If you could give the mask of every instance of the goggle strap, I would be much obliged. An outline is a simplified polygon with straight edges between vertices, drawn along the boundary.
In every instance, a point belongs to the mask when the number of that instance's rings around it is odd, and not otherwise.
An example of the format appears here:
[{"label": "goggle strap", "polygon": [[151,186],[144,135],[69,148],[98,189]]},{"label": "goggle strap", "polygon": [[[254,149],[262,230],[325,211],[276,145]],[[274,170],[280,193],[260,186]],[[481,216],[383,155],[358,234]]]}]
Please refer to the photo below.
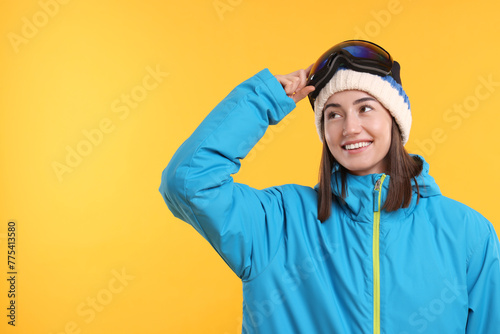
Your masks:
[{"label": "goggle strap", "polygon": [[400,68],[401,70],[400,64],[396,61],[394,59],[393,64],[391,71],[391,74],[390,74],[398,84],[402,86],[402,83],[400,75]]}]

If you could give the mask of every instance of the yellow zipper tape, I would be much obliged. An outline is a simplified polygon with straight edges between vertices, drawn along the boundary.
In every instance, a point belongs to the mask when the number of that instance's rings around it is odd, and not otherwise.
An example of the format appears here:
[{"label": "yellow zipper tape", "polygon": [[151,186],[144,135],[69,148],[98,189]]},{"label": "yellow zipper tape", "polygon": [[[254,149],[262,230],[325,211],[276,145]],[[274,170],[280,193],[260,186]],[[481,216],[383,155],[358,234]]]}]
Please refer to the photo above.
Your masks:
[{"label": "yellow zipper tape", "polygon": [[380,274],[379,251],[379,241],[380,221],[381,191],[384,180],[386,176],[384,173],[381,178],[377,189],[378,193],[378,200],[377,209],[374,213],[373,232],[373,297],[374,317],[373,321],[374,331],[373,329],[374,334],[380,334]]}]

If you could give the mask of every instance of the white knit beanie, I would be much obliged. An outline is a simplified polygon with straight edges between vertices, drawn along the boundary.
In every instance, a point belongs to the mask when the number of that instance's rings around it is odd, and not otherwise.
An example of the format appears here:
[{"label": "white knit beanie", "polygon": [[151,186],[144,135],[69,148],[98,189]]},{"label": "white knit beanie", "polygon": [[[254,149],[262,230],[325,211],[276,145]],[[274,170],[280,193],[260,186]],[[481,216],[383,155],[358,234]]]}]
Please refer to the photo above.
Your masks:
[{"label": "white knit beanie", "polygon": [[315,118],[317,130],[321,140],[323,140],[321,132],[321,125],[324,105],[331,95],[337,92],[348,90],[358,90],[363,91],[371,95],[379,101],[390,113],[394,118],[399,127],[402,136],[403,146],[407,142],[409,137],[412,119],[409,100],[401,85],[396,82],[391,76],[380,76],[364,72],[360,72],[344,68],[339,68],[330,81],[323,87],[314,103]]}]

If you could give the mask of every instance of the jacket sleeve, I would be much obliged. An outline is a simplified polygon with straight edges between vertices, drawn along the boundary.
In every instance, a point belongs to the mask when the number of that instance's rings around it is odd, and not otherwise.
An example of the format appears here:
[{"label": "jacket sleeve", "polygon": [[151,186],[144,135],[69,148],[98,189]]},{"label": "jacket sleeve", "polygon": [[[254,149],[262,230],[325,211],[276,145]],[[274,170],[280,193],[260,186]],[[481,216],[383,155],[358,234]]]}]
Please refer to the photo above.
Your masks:
[{"label": "jacket sleeve", "polygon": [[259,190],[234,182],[231,175],[239,171],[241,161],[264,134],[268,126],[276,124],[296,107],[294,101],[286,95],[281,85],[269,71],[265,69],[236,87],[225,99],[220,102],[176,152],[162,174],[161,184],[159,189],[168,207],[176,217],[192,225],[214,248],[237,275],[243,280],[252,278],[265,268],[275,253],[281,240],[284,226],[284,217],[281,187]]},{"label": "jacket sleeve", "polygon": [[497,334],[500,330],[500,247],[499,240],[491,223],[486,221],[488,231],[469,258],[467,270],[467,285],[469,297],[469,312],[466,333]]}]

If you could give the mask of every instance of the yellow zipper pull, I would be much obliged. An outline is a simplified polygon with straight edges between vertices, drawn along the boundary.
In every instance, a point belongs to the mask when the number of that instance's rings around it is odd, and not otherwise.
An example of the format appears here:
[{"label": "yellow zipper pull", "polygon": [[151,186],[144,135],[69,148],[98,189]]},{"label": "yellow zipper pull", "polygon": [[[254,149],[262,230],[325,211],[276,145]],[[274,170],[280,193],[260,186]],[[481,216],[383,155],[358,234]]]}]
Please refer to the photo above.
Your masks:
[{"label": "yellow zipper pull", "polygon": [[373,208],[374,212],[378,212],[379,210],[378,205],[379,193],[382,181],[382,178],[379,178],[376,183],[374,188],[373,197]]}]

